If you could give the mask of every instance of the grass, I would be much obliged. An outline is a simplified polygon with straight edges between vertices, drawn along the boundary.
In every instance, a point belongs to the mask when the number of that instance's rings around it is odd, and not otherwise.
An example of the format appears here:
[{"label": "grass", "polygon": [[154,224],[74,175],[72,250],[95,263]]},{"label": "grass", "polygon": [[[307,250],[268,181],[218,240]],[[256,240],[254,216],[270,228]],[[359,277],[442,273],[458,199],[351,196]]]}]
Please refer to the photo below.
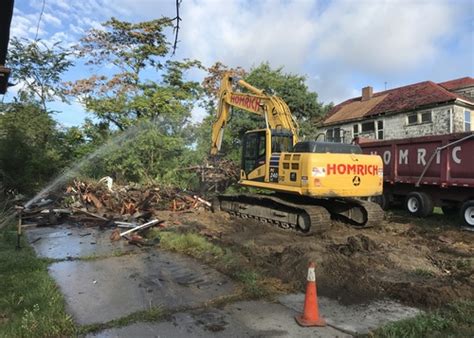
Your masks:
[{"label": "grass", "polygon": [[428,337],[474,337],[474,301],[464,301],[451,304],[445,307],[429,313],[421,314],[413,318],[391,323],[376,330],[371,336],[379,338],[405,337],[409,338]]},{"label": "grass", "polygon": [[212,257],[216,258],[224,256],[224,250],[217,246],[209,242],[202,236],[193,233],[179,234],[174,232],[164,231],[159,233],[155,231],[154,234],[160,236],[160,244],[163,249],[179,252],[191,256],[199,258],[208,258]]},{"label": "grass", "polygon": [[469,259],[458,259],[456,262],[456,268],[460,270],[469,270],[471,267],[473,258]]},{"label": "grass", "polygon": [[16,233],[8,227],[0,231],[0,337],[18,337],[71,336],[77,331],[72,319],[65,311],[64,299],[53,280],[48,274],[47,269],[49,261],[37,258],[23,237],[21,250],[16,250]]},{"label": "grass", "polygon": [[132,251],[126,251],[116,250],[111,253],[107,254],[92,254],[70,259],[66,259],[56,260],[58,261],[75,260],[88,261],[92,261],[113,257],[118,257],[131,255],[136,254]]},{"label": "grass", "polygon": [[162,308],[158,307],[152,307],[152,308],[142,311],[135,312],[127,316],[123,317],[104,323],[85,325],[79,328],[77,333],[83,335],[88,333],[97,332],[105,329],[122,327],[136,322],[150,322],[159,321],[163,319],[167,314]]},{"label": "grass", "polygon": [[413,274],[419,277],[426,278],[433,277],[436,275],[432,271],[419,268],[418,268],[414,270],[413,269]]}]

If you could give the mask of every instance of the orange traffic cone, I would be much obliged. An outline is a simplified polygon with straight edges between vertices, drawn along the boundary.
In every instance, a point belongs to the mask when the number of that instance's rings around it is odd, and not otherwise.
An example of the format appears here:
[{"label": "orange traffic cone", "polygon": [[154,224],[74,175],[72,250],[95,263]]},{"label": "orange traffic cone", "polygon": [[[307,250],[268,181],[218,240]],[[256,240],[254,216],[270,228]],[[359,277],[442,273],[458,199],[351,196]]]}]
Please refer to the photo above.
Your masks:
[{"label": "orange traffic cone", "polygon": [[298,324],[302,326],[326,326],[326,322],[319,314],[317,295],[317,291],[315,273],[315,264],[311,262],[308,269],[307,284],[305,299],[303,314],[295,317]]}]

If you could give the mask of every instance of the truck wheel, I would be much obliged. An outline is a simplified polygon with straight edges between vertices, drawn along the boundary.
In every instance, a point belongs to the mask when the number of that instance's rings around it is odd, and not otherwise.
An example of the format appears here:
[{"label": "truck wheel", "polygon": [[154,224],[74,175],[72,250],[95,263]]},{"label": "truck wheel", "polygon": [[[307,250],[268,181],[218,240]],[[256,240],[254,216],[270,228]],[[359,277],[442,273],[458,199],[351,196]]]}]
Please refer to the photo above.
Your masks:
[{"label": "truck wheel", "polygon": [[465,226],[474,227],[474,200],[469,200],[464,203],[461,208],[461,217]]},{"label": "truck wheel", "polygon": [[459,207],[453,206],[442,206],[441,208],[443,212],[444,215],[448,216],[452,216],[458,214],[459,210]]},{"label": "truck wheel", "polygon": [[433,212],[433,202],[429,195],[425,193],[421,192],[410,192],[407,196],[405,200],[405,205],[407,210],[411,215],[419,217],[425,217],[429,215]]}]

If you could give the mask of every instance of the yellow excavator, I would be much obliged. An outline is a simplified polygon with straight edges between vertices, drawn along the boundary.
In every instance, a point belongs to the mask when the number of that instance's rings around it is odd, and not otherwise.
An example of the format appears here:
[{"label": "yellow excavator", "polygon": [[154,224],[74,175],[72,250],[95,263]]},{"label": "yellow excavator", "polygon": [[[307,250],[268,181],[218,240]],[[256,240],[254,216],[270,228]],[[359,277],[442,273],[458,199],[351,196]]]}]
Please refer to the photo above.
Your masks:
[{"label": "yellow excavator", "polygon": [[[298,141],[298,125],[286,103],[280,98],[258,89],[241,79],[234,78],[230,72],[223,76],[218,96],[217,118],[212,127],[211,155],[217,155],[220,150],[225,128],[230,118],[232,106],[260,116],[265,120],[266,127],[262,129],[247,131],[243,138],[240,177],[239,183],[245,186],[266,189],[274,192],[266,194],[219,195],[213,208],[246,218],[255,218],[264,222],[272,223],[286,229],[294,229],[307,234],[324,232],[330,227],[331,219],[339,219],[357,227],[370,227],[380,222],[383,218],[383,210],[376,204],[359,198],[382,195],[383,179],[383,166],[381,158],[375,155],[363,155],[360,147],[356,145],[326,142],[308,141]],[[238,86],[245,88],[246,92],[233,90]]]}]

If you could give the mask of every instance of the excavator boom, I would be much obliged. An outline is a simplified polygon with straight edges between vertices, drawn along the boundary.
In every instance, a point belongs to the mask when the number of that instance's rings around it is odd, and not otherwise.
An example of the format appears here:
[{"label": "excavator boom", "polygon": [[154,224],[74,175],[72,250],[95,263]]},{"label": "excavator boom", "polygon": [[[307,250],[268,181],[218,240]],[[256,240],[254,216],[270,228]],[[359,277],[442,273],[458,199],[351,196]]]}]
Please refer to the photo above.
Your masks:
[{"label": "excavator boom", "polygon": [[[280,97],[265,94],[264,90],[258,89],[241,79],[233,78],[230,73],[226,73],[223,77],[219,93],[219,100],[217,110],[217,118],[212,128],[211,155],[216,155],[220,150],[224,131],[230,116],[232,107],[239,108],[250,113],[256,114],[263,117],[266,122],[266,128],[281,130],[289,130],[294,136],[294,144],[298,141],[297,137],[299,128],[286,103]],[[237,92],[233,91],[233,87],[234,83],[239,86],[248,90],[251,93]]]}]

